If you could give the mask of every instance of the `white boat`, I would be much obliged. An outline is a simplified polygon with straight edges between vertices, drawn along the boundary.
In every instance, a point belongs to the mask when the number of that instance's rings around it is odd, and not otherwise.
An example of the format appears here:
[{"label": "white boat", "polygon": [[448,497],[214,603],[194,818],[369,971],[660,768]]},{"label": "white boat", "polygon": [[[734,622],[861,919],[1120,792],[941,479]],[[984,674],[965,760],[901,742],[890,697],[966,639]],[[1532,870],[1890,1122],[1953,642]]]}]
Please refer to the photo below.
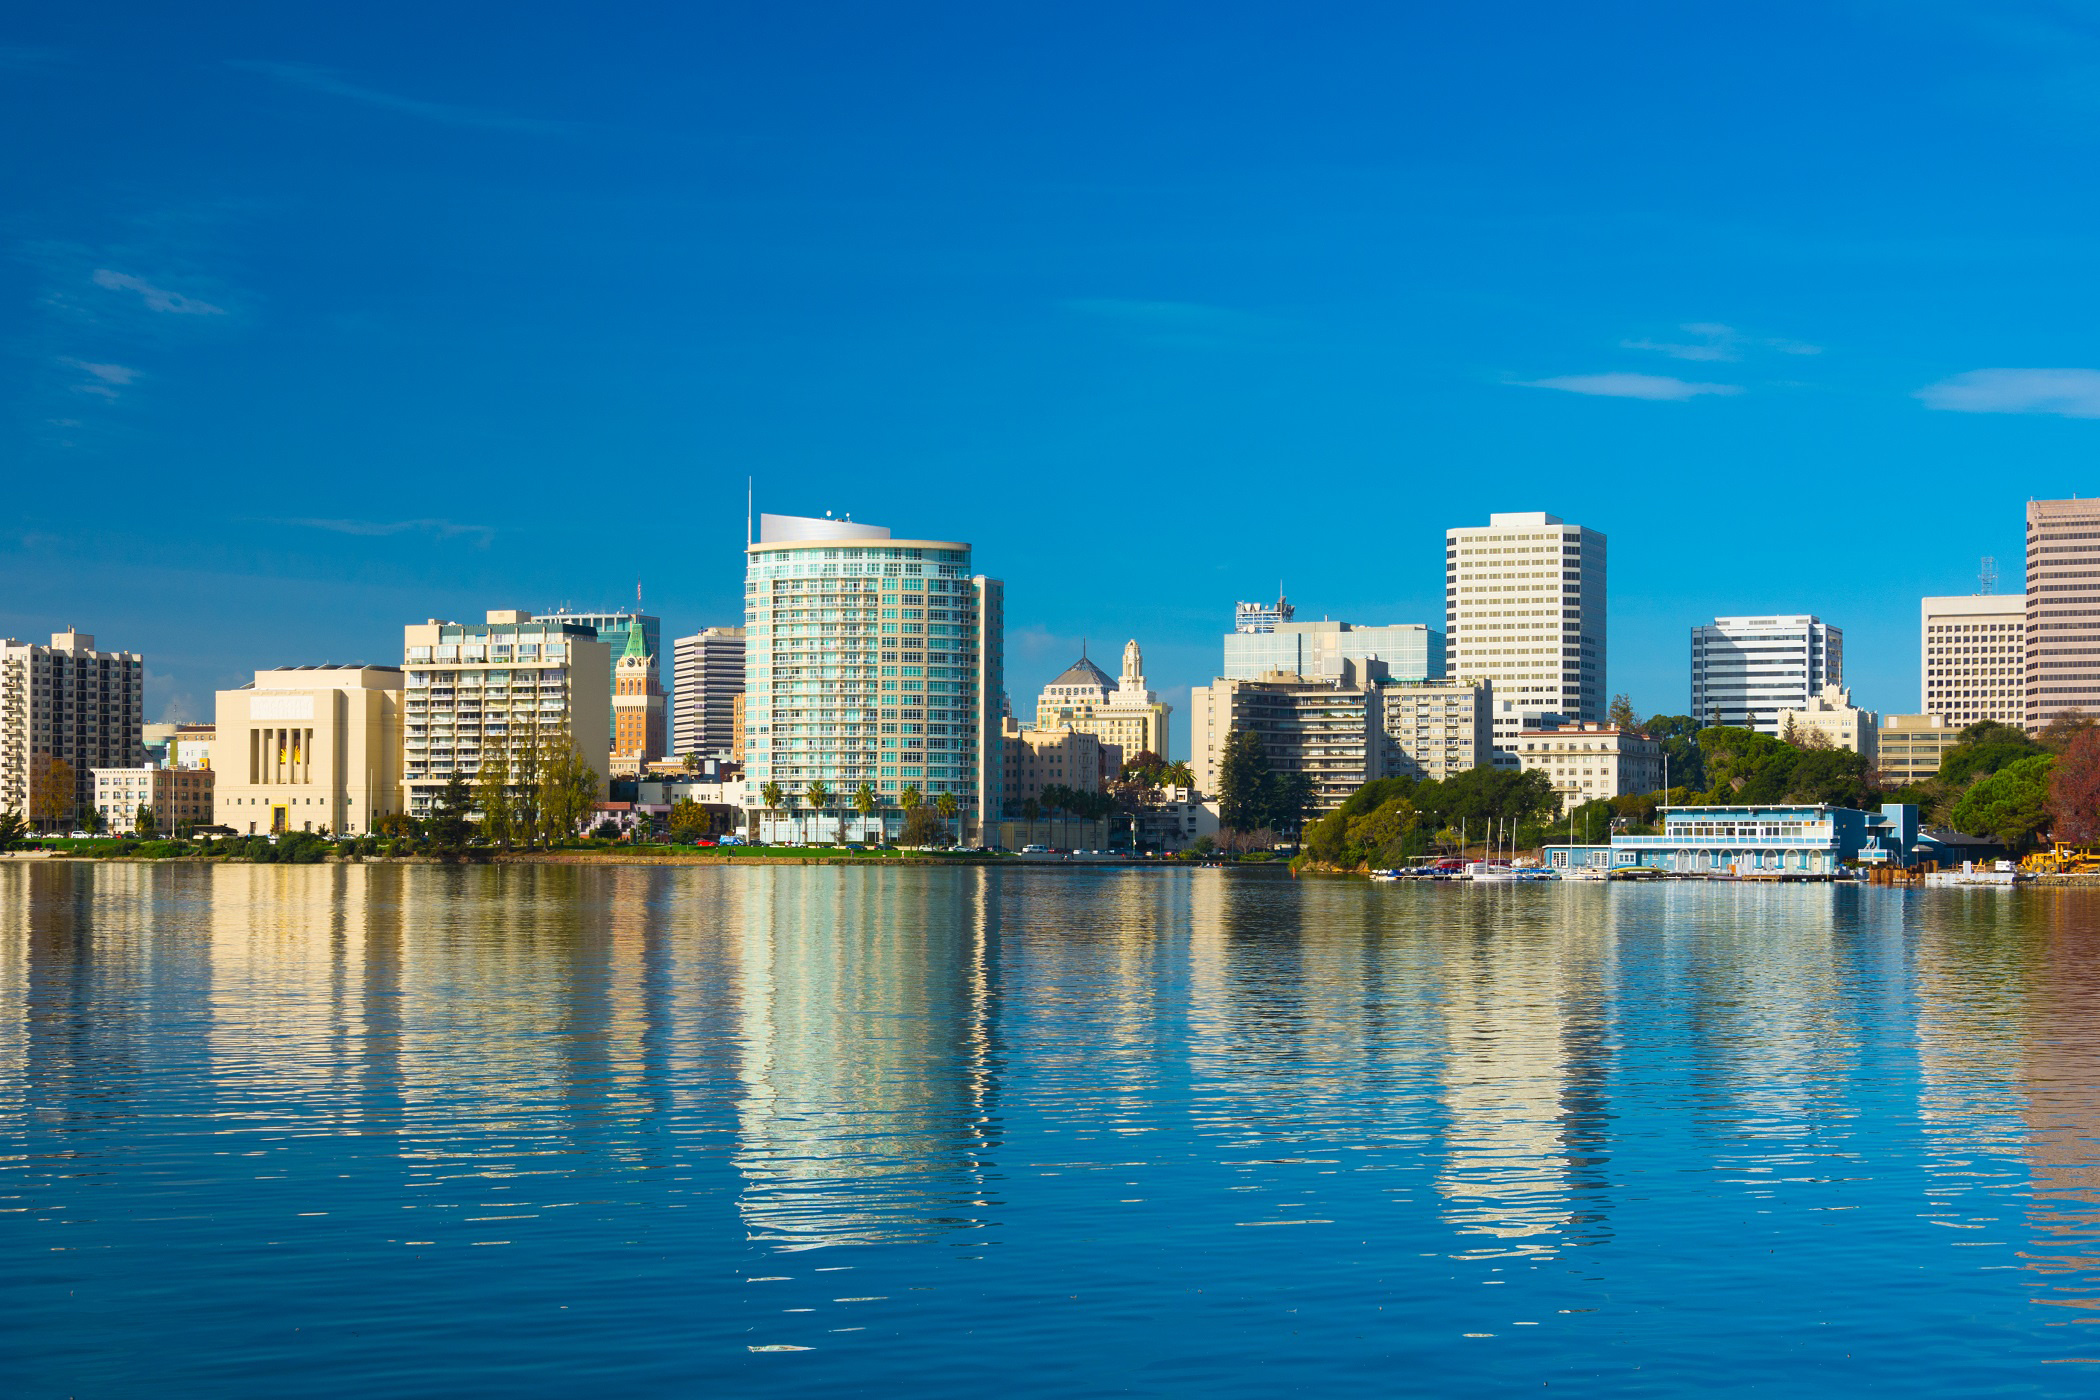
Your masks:
[{"label": "white boat", "polygon": [[1466,868],[1466,878],[1473,881],[1514,882],[1519,876],[1507,866],[1482,861],[1469,863]]}]

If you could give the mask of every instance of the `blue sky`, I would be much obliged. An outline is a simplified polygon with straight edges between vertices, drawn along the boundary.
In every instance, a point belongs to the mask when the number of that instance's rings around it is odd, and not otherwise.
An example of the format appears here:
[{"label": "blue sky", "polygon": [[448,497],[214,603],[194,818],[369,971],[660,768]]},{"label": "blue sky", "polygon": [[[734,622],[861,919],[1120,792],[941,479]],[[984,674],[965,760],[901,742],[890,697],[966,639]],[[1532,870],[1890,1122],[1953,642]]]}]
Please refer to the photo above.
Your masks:
[{"label": "blue sky", "polygon": [[2100,491],[2094,155],[2100,144],[2100,6],[2080,2],[1386,6],[850,4],[634,7],[381,4],[15,7],[0,33],[0,471],[0,632],[33,637],[71,623],[147,655],[153,708],[208,715],[211,691],[264,664],[397,656],[402,622],[502,607],[645,601],[676,632],[738,618],[745,477],[772,512],[847,511],[906,533],[965,538],[1008,585],[1010,688],[1021,706],[1089,637],[1103,656],[1140,637],[1157,686],[1177,693],[1213,674],[1232,601],[1286,588],[1305,616],[1441,623],[1441,533],[1499,510],[1547,509],[1611,537],[1611,684],[1649,712],[1685,708],[1687,627],[1720,612],[1813,611],[1843,627],[1856,699],[1881,710],[1915,709],[1917,596],[1972,591],[1982,554],[2018,589],[2024,499]]}]

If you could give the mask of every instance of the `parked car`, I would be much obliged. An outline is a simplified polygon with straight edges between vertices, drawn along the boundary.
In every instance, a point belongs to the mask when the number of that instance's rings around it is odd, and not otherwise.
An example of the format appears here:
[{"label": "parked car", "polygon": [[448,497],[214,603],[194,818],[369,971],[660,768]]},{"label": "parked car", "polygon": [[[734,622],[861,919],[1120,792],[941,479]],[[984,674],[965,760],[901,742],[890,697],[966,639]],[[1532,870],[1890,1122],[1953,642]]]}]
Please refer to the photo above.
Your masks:
[{"label": "parked car", "polygon": [[1027,844],[1021,850],[1021,854],[1029,854],[1048,853],[1049,849],[1046,845],[1038,844]]}]

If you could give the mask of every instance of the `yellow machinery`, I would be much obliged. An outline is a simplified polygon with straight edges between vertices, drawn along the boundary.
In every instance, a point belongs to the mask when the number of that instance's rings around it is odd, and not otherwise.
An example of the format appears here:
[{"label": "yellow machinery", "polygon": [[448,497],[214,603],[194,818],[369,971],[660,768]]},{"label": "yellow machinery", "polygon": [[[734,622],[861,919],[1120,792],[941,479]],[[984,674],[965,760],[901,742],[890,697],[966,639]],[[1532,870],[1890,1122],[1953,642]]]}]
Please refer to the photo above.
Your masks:
[{"label": "yellow machinery", "polygon": [[2100,845],[2081,845],[2059,842],[2046,851],[2036,851],[2022,860],[2020,869],[2031,874],[2077,874],[2100,873]]}]

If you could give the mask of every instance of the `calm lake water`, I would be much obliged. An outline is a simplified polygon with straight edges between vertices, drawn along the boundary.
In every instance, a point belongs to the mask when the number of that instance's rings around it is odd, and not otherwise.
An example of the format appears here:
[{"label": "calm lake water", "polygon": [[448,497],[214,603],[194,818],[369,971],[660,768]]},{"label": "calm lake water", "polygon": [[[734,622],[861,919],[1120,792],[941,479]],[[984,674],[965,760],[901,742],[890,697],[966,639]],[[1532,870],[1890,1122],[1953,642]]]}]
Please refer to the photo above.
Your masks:
[{"label": "calm lake water", "polygon": [[0,1395],[772,1395],[1036,1396],[1435,1393],[2091,1394],[2100,1368],[2100,897],[2080,891],[1658,886],[1387,887],[1224,871],[25,866],[0,873]]}]

